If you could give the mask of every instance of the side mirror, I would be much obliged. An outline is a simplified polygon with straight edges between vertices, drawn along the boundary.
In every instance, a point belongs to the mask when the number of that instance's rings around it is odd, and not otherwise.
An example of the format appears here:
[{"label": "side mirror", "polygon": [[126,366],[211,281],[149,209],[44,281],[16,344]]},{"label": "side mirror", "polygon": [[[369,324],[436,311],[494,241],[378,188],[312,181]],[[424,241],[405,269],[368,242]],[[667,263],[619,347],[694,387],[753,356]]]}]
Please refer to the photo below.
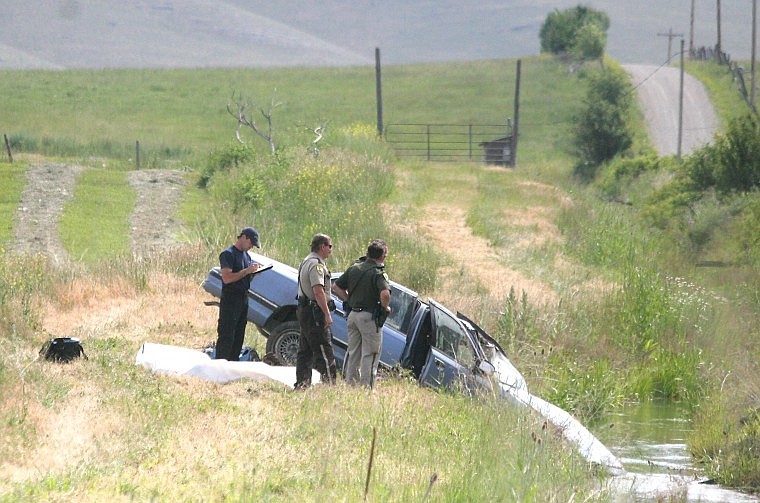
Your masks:
[{"label": "side mirror", "polygon": [[490,376],[494,374],[496,369],[495,368],[493,364],[486,360],[482,360],[478,365],[478,369],[488,376]]}]

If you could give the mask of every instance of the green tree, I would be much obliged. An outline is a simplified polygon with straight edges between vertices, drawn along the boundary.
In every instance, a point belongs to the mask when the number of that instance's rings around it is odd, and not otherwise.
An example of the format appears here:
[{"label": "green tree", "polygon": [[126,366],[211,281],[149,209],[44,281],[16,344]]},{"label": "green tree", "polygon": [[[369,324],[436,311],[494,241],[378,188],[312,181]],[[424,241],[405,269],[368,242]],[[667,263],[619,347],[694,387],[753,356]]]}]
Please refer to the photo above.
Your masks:
[{"label": "green tree", "polygon": [[576,42],[571,52],[576,59],[585,60],[601,59],[603,57],[606,45],[606,33],[597,25],[593,23],[589,23],[584,25],[577,31]]},{"label": "green tree", "polygon": [[542,51],[554,54],[571,54],[582,59],[599,58],[603,55],[606,42],[606,33],[610,25],[609,17],[604,12],[580,5],[562,11],[556,10],[548,14],[542,26],[539,34]]},{"label": "green tree", "polygon": [[632,146],[632,135],[628,127],[628,118],[632,102],[632,91],[630,82],[622,71],[609,69],[590,76],[588,92],[584,102],[585,108],[577,118],[574,142],[581,163],[575,172],[588,178],[593,178],[597,167],[602,163],[611,159]]}]

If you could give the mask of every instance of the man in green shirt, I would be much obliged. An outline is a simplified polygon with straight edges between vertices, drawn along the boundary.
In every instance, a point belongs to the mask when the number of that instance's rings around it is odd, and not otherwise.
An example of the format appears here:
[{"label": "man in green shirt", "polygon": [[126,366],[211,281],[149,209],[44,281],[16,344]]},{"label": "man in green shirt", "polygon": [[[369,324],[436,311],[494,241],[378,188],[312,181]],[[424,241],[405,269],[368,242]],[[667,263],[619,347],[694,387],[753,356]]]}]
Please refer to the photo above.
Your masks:
[{"label": "man in green shirt", "polygon": [[382,340],[382,326],[390,311],[390,289],[388,277],[384,271],[384,262],[388,249],[384,240],[374,239],[368,246],[366,259],[353,264],[333,285],[332,289],[351,309],[347,319],[348,339],[347,358],[345,379],[350,384],[358,383],[373,389],[381,352]]}]

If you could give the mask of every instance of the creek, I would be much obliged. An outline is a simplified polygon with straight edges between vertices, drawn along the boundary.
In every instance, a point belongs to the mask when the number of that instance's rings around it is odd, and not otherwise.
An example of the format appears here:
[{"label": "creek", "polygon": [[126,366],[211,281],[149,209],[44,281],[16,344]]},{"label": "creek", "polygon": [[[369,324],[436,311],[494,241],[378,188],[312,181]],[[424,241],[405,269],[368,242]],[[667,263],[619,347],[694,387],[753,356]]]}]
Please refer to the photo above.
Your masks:
[{"label": "creek", "polygon": [[612,483],[617,491],[635,495],[635,499],[643,501],[668,500],[675,496],[678,501],[697,502],[760,502],[760,498],[709,483],[703,483],[707,478],[693,461],[686,446],[687,437],[692,430],[688,409],[677,404],[652,402],[623,408],[608,417],[609,426],[598,432],[598,436],[621,461],[628,475],[613,478]]}]

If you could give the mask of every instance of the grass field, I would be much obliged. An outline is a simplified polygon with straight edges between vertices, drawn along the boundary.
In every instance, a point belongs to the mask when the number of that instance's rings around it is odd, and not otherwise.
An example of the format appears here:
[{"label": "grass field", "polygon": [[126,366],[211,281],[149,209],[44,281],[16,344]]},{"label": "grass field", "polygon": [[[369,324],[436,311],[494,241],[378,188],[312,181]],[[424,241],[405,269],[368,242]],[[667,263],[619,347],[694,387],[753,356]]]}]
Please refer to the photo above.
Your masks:
[{"label": "grass field", "polygon": [[[119,70],[47,72],[1,72],[0,91],[6,98],[0,107],[3,119],[0,127],[21,150],[31,148],[53,156],[103,156],[128,162],[135,158],[135,141],[140,141],[145,159],[192,159],[193,155],[202,156],[211,149],[234,140],[236,120],[225,111],[228,103],[239,101],[252,103],[250,110],[261,127],[264,120],[258,111],[276,103],[273,116],[278,144],[307,144],[313,137],[305,128],[327,123],[326,143],[340,141],[334,135],[342,128],[358,123],[375,124],[376,115],[375,75],[372,66],[332,69],[270,69],[152,70],[147,71]],[[434,64],[383,68],[383,102],[384,122],[484,123],[501,124],[513,116],[516,79],[516,61],[501,60],[459,64]],[[568,132],[583,92],[576,78],[547,58],[529,58],[523,62],[520,102],[521,127],[525,142],[521,147],[525,163],[567,159]],[[265,142],[248,134],[246,139],[263,148]],[[564,99],[546,99],[560,94]]]},{"label": "grass field", "polygon": [[[41,255],[19,257],[3,251],[0,261],[0,390],[2,398],[0,496],[9,500],[362,499],[373,427],[379,441],[368,499],[372,501],[423,499],[429,486],[432,501],[471,500],[567,501],[612,499],[572,450],[560,449],[532,418],[492,401],[422,389],[402,378],[387,380],[374,395],[343,387],[292,394],[274,385],[243,382],[221,385],[150,374],[132,364],[135,353],[144,341],[199,348],[215,338],[215,311],[205,307],[197,284],[241,225],[255,222],[269,255],[295,265],[305,253],[312,232],[326,232],[335,238],[334,270],[352,261],[371,237],[384,236],[392,245],[387,265],[393,279],[471,315],[500,341],[535,392],[573,411],[590,425],[623,401],[656,398],[686,401],[698,409],[706,398],[724,405],[714,417],[732,439],[758,388],[758,312],[756,270],[734,268],[706,277],[664,232],[644,227],[636,208],[599,199],[597,189],[573,180],[569,134],[584,94],[584,74],[541,56],[522,61],[520,152],[516,171],[487,166],[395,161],[391,151],[374,137],[374,74],[370,68],[239,70],[199,70],[0,73],[0,116],[21,162],[0,165],[5,179],[0,195],[0,242],[10,241],[14,204],[22,191],[25,162],[41,156],[88,165],[63,213],[59,234],[77,263],[58,269]],[[516,61],[486,61],[456,65],[391,66],[383,70],[386,122],[501,122],[512,114]],[[127,219],[136,201],[124,175],[133,164],[135,140],[145,147],[146,168],[187,166],[189,178],[209,175],[205,187],[189,186],[179,208],[181,250],[130,258]],[[237,165],[220,165],[233,154],[234,121],[224,109],[234,90],[256,99],[257,109],[279,101],[274,117],[281,150],[270,156],[265,141],[249,136],[256,153]],[[64,366],[32,361],[49,334],[77,336],[84,340],[91,359]],[[328,123],[324,147],[317,158],[308,151],[310,125]],[[250,329],[246,343],[263,351],[264,338]],[[646,151],[646,138],[636,136],[634,151]],[[705,451],[717,444],[704,434]],[[630,119],[641,132],[641,115]]]}]

